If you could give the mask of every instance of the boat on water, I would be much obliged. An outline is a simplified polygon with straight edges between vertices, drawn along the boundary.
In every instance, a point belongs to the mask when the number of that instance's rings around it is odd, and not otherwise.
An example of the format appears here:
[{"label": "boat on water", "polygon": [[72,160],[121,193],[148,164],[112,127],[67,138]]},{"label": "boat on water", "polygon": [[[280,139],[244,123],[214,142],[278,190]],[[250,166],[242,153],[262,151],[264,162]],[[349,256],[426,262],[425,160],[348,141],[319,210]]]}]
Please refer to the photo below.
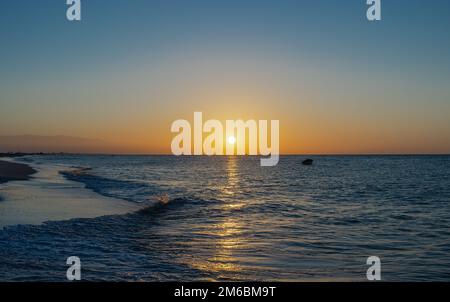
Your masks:
[{"label": "boat on water", "polygon": [[304,159],[306,160],[302,161],[302,164],[305,165],[312,165],[313,164],[313,160],[311,159]]}]

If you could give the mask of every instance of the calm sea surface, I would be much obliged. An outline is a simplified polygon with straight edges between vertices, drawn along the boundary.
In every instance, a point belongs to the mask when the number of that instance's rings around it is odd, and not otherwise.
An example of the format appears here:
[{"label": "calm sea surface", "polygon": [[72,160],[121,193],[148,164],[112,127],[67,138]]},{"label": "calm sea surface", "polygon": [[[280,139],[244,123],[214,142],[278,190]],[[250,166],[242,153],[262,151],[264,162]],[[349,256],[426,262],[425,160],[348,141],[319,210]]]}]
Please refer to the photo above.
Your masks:
[{"label": "calm sea surface", "polygon": [[314,166],[302,166],[303,156],[282,156],[277,167],[260,167],[258,157],[188,157],[154,156],[40,156],[23,159],[35,164],[72,166],[92,168],[81,173],[66,173],[65,177],[82,183],[99,194],[144,204],[144,210],[124,215],[50,222],[35,226],[12,226],[0,231],[0,280],[64,281],[67,256],[80,256],[82,263],[82,279],[88,280],[135,281],[269,280],[292,281],[351,280],[366,281],[367,256],[381,257],[383,281],[450,281],[450,156],[313,156]]}]

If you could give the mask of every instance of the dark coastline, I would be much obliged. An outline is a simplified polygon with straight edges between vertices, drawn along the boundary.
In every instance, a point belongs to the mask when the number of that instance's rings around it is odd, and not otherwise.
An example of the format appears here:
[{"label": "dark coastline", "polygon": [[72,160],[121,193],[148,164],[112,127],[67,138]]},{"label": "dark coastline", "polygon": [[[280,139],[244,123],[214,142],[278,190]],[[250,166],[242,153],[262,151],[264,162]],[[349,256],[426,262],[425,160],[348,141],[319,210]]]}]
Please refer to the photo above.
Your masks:
[{"label": "dark coastline", "polygon": [[37,172],[36,171],[36,170],[25,164],[18,163],[14,163],[0,160],[0,183],[4,183],[9,181],[20,180],[28,180],[31,175]]},{"label": "dark coastline", "polygon": [[[9,181],[24,180],[28,180],[32,174],[36,173],[36,171],[26,164],[14,163],[0,160],[0,184],[5,183]],[[2,198],[0,194],[0,201],[2,201]]]}]

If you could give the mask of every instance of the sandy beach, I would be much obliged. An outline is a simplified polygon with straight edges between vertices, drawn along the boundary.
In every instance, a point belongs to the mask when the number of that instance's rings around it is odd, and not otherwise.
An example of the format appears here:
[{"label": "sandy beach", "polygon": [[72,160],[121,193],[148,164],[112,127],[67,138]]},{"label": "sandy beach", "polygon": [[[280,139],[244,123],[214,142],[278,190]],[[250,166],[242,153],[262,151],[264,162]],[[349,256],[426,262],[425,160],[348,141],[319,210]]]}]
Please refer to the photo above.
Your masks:
[{"label": "sandy beach", "polygon": [[7,226],[23,224],[40,224],[47,221],[56,221],[77,218],[92,218],[107,215],[123,214],[140,209],[143,205],[113,198],[105,197],[85,188],[84,184],[67,180],[59,172],[65,167],[55,166],[41,166],[18,163],[11,159],[0,160],[0,175],[2,182],[0,186],[0,228]]},{"label": "sandy beach", "polygon": [[2,183],[13,180],[28,180],[30,176],[31,175],[35,173],[37,171],[27,165],[19,163],[12,162],[0,160],[0,183]]}]

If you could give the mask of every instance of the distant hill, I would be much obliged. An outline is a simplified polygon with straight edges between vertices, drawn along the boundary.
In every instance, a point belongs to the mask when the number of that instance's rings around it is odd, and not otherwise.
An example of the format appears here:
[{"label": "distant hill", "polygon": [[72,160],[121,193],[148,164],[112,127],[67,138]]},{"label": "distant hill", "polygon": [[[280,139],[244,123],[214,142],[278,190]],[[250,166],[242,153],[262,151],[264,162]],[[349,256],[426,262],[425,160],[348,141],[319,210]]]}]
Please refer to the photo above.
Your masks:
[{"label": "distant hill", "polygon": [[48,153],[55,152],[78,153],[101,153],[110,151],[112,147],[111,144],[101,140],[66,136],[61,135],[57,136],[22,135],[21,135],[15,136],[0,136],[0,152],[44,152]]}]

